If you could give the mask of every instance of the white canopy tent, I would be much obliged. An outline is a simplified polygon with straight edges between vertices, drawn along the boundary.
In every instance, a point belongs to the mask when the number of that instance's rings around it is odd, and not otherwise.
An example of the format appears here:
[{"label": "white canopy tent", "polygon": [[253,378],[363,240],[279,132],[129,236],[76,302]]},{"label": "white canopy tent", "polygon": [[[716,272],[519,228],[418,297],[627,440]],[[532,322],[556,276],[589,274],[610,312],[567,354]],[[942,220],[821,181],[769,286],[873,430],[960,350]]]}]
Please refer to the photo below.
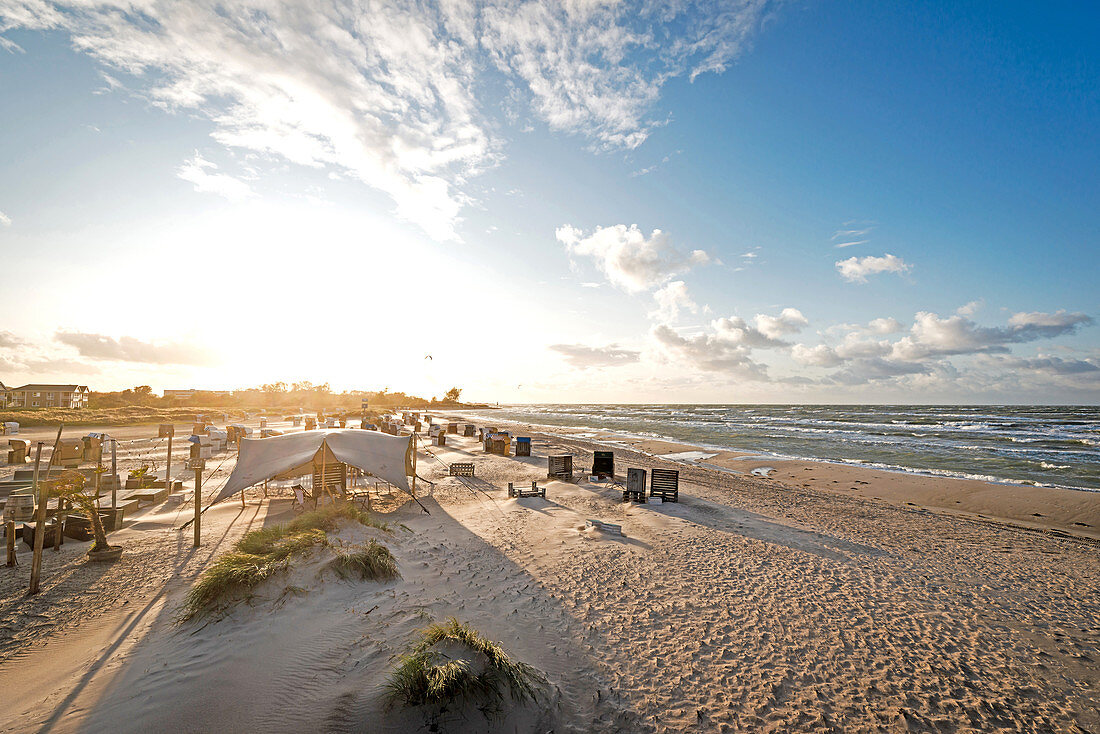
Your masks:
[{"label": "white canopy tent", "polygon": [[343,463],[374,475],[399,488],[410,491],[408,477],[415,475],[415,445],[413,436],[393,436],[374,431],[354,429],[337,429],[295,433],[263,439],[242,439],[237,463],[227,482],[210,504],[216,503],[260,482],[274,478],[310,474],[321,461]]}]

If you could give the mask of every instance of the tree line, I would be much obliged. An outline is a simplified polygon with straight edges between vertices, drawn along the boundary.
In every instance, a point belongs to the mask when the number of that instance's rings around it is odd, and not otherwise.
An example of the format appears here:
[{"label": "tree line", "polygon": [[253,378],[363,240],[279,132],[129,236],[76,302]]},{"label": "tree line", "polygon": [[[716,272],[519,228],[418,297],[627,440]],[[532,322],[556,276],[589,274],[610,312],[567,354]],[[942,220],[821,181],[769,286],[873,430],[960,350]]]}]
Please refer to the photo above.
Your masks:
[{"label": "tree line", "polygon": [[391,392],[388,388],[372,391],[357,390],[336,392],[326,383],[316,385],[309,381],[268,383],[255,387],[231,391],[196,391],[189,397],[164,397],[154,394],[150,386],[143,385],[115,392],[92,392],[89,397],[89,408],[97,409],[136,406],[160,408],[177,407],[240,408],[330,409],[359,410],[365,398],[371,408],[450,406],[465,405],[460,402],[462,389],[454,386],[441,396],[428,399],[398,391]]}]

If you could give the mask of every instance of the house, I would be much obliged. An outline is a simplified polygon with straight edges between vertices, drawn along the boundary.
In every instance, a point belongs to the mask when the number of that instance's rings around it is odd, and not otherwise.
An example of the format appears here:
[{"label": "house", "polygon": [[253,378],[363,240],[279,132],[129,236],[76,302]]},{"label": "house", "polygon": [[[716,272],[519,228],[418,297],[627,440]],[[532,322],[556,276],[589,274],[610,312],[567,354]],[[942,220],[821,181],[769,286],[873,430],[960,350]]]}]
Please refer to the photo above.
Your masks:
[{"label": "house", "polygon": [[80,385],[38,384],[28,384],[23,386],[6,390],[8,407],[15,408],[55,408],[76,409],[88,407],[90,391],[88,387]]}]

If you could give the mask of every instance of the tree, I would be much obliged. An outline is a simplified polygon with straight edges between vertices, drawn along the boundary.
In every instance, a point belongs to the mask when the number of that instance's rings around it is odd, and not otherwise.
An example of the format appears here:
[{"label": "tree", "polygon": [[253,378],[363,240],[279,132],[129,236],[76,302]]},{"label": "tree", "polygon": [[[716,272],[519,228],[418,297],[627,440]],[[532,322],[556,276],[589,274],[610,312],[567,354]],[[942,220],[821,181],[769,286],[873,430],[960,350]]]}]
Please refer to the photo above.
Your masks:
[{"label": "tree", "polygon": [[445,402],[456,403],[458,402],[461,394],[461,389],[457,387],[453,387],[445,393],[443,401]]},{"label": "tree", "polygon": [[[86,477],[78,471],[72,470],[65,470],[58,476],[45,481],[47,496],[58,498],[59,507],[62,500],[69,500],[78,507],[86,516],[91,524],[95,541],[91,551],[105,551],[110,549],[100,515],[93,495],[85,491]],[[60,533],[60,522],[56,531]]]}]

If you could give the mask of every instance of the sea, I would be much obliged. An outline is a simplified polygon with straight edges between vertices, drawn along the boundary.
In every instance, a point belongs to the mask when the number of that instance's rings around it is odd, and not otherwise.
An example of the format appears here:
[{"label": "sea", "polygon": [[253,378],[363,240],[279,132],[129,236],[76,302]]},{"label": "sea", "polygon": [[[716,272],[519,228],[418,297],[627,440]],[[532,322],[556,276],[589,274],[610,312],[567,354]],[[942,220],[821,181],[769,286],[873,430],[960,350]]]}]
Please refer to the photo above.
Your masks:
[{"label": "sea", "polygon": [[807,459],[922,474],[977,479],[995,482],[1100,491],[1100,406],[905,406],[875,405],[853,406],[819,405],[542,404],[538,405],[506,405],[482,415],[531,424],[616,432],[624,436],[666,439],[714,450],[736,450],[777,458]]}]

